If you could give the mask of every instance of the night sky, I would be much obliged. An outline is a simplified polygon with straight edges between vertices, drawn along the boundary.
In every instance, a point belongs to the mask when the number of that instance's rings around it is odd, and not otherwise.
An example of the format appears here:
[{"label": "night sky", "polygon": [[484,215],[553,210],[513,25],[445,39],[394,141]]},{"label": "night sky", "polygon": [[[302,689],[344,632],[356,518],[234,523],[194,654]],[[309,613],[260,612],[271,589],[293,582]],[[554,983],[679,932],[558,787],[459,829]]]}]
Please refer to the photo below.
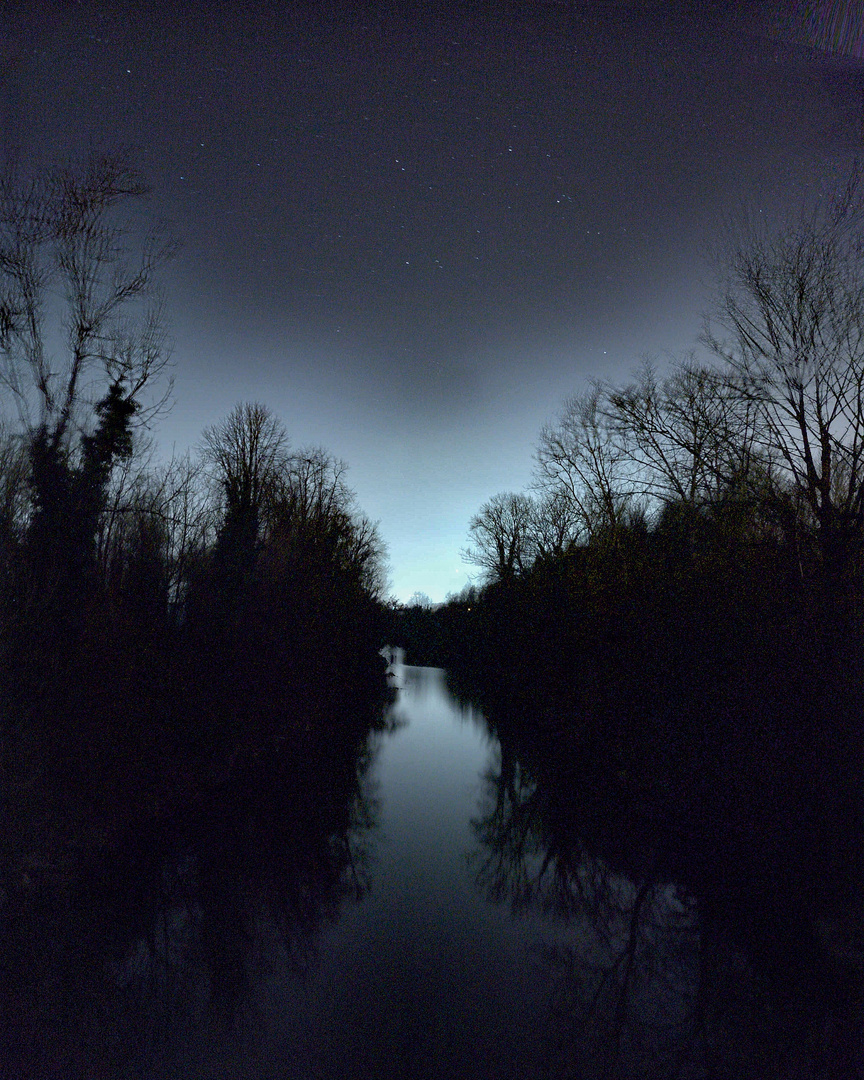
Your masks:
[{"label": "night sky", "polygon": [[318,444],[347,460],[361,508],[379,524],[390,553],[392,593],[403,600],[419,589],[436,601],[465,585],[473,570],[460,559],[471,515],[496,491],[521,489],[531,480],[533,448],[541,425],[591,378],[625,379],[643,356],[680,356],[695,345],[712,278],[710,250],[743,205],[780,215],[836,185],[862,144],[863,32],[842,3],[596,2],[309,4],[32,2],[0,4],[0,154],[32,166],[86,154],[88,147],[129,148],[181,250],[164,277],[176,369],[175,408],[154,433],[164,454],[196,444],[202,430],[242,400],[261,400],[283,419],[295,446]]}]

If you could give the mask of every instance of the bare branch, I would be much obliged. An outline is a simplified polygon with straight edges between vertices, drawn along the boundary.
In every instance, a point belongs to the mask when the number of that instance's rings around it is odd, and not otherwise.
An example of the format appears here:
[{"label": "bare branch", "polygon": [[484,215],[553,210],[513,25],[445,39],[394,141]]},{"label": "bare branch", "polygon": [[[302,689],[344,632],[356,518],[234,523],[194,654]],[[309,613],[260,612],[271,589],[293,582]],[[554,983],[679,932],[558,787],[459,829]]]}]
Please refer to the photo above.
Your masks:
[{"label": "bare branch", "polygon": [[782,466],[776,479],[795,486],[818,524],[826,558],[829,546],[836,553],[836,540],[860,534],[864,501],[864,281],[861,269],[864,203],[860,172],[856,166],[839,194],[792,225],[776,229],[752,226],[738,236],[713,319],[707,320],[702,341],[724,362],[726,380],[751,407],[756,443],[764,457]]},{"label": "bare branch", "polygon": [[492,580],[508,580],[526,571],[534,553],[534,531],[535,507],[533,500],[528,496],[516,493],[499,493],[489,500],[471,520],[468,530],[473,544],[463,552],[463,560],[481,567]]},{"label": "bare branch", "polygon": [[[136,404],[146,388],[159,387],[156,404],[138,410],[137,424],[146,424],[164,405],[171,388],[164,378],[170,355],[163,330],[162,303],[155,286],[158,272],[172,250],[157,233],[141,239],[129,211],[147,192],[122,155],[91,160],[82,173],[67,167],[28,182],[8,172],[0,181],[0,383],[10,391],[23,418],[31,429],[43,428],[55,450],[67,445],[93,422],[93,405],[104,397],[107,388],[119,379]],[[65,333],[65,351],[61,357],[48,351],[60,327]]]}]

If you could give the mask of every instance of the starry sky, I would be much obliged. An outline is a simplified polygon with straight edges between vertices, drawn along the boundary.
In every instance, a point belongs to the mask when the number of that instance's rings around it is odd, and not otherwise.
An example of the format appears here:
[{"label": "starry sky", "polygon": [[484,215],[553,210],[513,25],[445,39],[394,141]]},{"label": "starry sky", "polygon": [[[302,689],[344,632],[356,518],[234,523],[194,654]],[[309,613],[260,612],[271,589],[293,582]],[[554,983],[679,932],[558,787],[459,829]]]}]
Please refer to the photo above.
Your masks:
[{"label": "starry sky", "polygon": [[693,349],[709,299],[717,243],[744,206],[781,216],[835,186],[862,145],[864,32],[853,4],[662,0],[477,0],[471,3],[215,2],[8,0],[0,6],[0,158],[45,166],[96,147],[128,149],[181,250],[164,275],[177,382],[173,410],[154,432],[162,454],[196,445],[202,430],[241,401],[261,400],[283,419],[295,446],[317,444],[345,459],[362,509],[377,522],[390,553],[392,595],[404,601],[420,590],[438,602],[477,573],[460,558],[471,516],[493,493],[527,486],[539,427],[592,378],[624,380],[646,354],[664,360]]}]

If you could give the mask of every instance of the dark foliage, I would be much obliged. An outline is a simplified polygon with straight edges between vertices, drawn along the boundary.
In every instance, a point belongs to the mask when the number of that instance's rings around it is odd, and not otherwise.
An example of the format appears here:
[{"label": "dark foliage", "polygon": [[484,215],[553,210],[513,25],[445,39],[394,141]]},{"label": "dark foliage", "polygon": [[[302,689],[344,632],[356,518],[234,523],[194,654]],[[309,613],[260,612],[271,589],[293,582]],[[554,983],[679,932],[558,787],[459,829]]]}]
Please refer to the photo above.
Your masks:
[{"label": "dark foliage", "polygon": [[[272,510],[200,499],[201,527],[176,529],[182,507],[194,503],[188,484],[162,500],[155,498],[156,478],[144,474],[129,492],[118,488],[117,468],[132,452],[128,423],[135,407],[117,385],[97,407],[98,423],[74,459],[53,447],[42,429],[33,435],[23,497],[27,510],[18,529],[9,529],[0,679],[2,793],[0,1010],[11,1019],[0,1054],[8,1075],[54,1075],[57,1068],[99,1066],[120,1077],[150,1058],[173,1023],[176,1001],[190,994],[190,1013],[210,999],[195,1024],[229,1029],[241,1014],[263,913],[298,963],[318,926],[335,915],[342,900],[365,889],[360,834],[372,823],[372,808],[361,789],[369,735],[380,723],[386,701],[383,607],[366,583],[375,548],[350,543],[371,528],[345,506],[284,527]],[[137,967],[133,954],[143,941],[148,953]],[[175,942],[164,937],[168,923],[178,927]]]},{"label": "dark foliage", "polygon": [[[207,431],[202,458],[151,468],[136,439],[142,392],[163,365],[156,325],[148,315],[138,335],[118,315],[145,294],[159,252],[148,246],[137,271],[127,269],[122,230],[107,220],[119,204],[144,193],[108,162],[78,183],[68,175],[18,196],[8,184],[0,190],[0,378],[22,404],[35,400],[41,421],[3,435],[0,537],[0,1011],[0,1076],[139,1075],[180,999],[193,987],[190,1016],[204,993],[206,1024],[229,1029],[241,1012],[263,912],[291,957],[303,953],[314,930],[365,887],[358,835],[372,824],[372,808],[362,789],[370,733],[381,724],[387,694],[384,662],[383,545],[343,480],[344,467],[319,450],[289,456],[282,426],[263,406],[239,406],[227,421]],[[39,290],[56,277],[67,284],[69,359],[59,373],[47,370]]]},{"label": "dark foliage", "polygon": [[[481,836],[490,846],[488,883],[494,895],[583,907],[586,866],[625,876],[653,902],[671,882],[694,901],[706,966],[704,985],[691,1006],[689,1033],[717,1075],[762,1075],[786,1059],[821,1063],[811,1075],[831,1075],[854,1031],[864,984],[860,914],[864,883],[864,794],[862,790],[864,671],[861,628],[846,603],[832,604],[817,557],[802,576],[801,548],[759,522],[766,510],[726,496],[698,506],[670,502],[651,527],[638,522],[541,560],[519,576],[491,582],[467,603],[457,599],[432,611],[398,613],[409,661],[446,666],[454,689],[479,704],[502,745],[500,786]],[[643,924],[651,905],[630,911],[633,953],[622,952],[609,983],[611,1022],[620,1036],[621,973],[637,962],[657,965],[657,928]],[[743,1001],[742,985],[756,998]]]}]

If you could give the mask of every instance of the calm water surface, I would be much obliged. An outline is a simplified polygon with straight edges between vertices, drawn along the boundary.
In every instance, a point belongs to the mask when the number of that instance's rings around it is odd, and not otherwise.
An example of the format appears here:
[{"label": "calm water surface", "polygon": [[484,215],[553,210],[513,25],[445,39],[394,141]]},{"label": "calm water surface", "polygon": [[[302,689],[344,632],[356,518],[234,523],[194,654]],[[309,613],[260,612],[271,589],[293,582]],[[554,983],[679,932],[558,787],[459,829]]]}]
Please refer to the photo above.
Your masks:
[{"label": "calm water surface", "polygon": [[239,758],[206,798],[80,864],[65,853],[25,860],[26,879],[9,871],[0,898],[6,1016],[0,1028],[0,1080],[29,1076],[75,1080],[342,1080],[347,1077],[548,1080],[639,1077],[862,1077],[864,1019],[852,947],[822,943],[794,902],[795,888],[775,884],[774,866],[796,865],[775,844],[774,859],[749,857],[746,843],[718,867],[714,851],[681,857],[615,799],[573,769],[574,748],[560,749],[561,733],[532,721],[520,753],[502,723],[503,748],[480,713],[451,696],[442,670],[404,666],[399,655],[389,674],[397,692],[382,726],[361,718],[358,724],[297,722],[284,743]]},{"label": "calm water surface", "polygon": [[393,669],[399,693],[391,712],[398,729],[381,737],[371,779],[378,806],[378,827],[372,838],[371,891],[360,903],[344,907],[340,920],[321,937],[317,960],[307,976],[283,988],[290,1033],[285,1048],[293,1062],[290,1076],[501,1077],[533,1075],[541,1066],[546,998],[535,946],[554,937],[554,928],[534,914],[511,915],[508,905],[489,903],[477,885],[476,855],[478,844],[472,825],[486,797],[486,775],[499,752],[477,712],[459,705],[447,691],[443,671],[397,665]]}]

